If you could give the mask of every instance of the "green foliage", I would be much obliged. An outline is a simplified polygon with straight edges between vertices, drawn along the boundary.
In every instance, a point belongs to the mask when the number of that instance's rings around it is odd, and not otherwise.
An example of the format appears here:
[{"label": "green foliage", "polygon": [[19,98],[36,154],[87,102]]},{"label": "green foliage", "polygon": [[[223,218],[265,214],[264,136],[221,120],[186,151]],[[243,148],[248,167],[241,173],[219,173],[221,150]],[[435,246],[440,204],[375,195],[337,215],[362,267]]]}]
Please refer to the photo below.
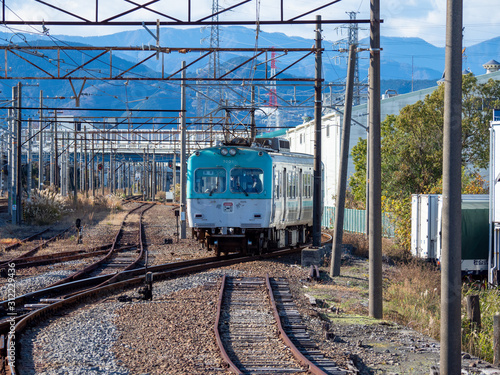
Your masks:
[{"label": "green foliage", "polygon": [[[423,100],[403,108],[398,115],[388,115],[381,125],[382,189],[384,211],[393,213],[394,221],[397,225],[396,232],[397,238],[408,250],[410,244],[411,194],[437,193],[442,191],[444,91],[444,86],[440,86]],[[500,81],[491,80],[481,85],[474,76],[470,75],[463,76],[462,87],[463,92],[462,109],[462,135],[463,193],[487,193],[487,185],[477,172],[478,169],[485,168],[489,162],[489,123],[492,117],[492,108],[500,106]],[[355,171],[349,182],[353,197],[364,203],[366,194],[366,164],[367,142],[361,138],[353,148],[352,153]]]}]

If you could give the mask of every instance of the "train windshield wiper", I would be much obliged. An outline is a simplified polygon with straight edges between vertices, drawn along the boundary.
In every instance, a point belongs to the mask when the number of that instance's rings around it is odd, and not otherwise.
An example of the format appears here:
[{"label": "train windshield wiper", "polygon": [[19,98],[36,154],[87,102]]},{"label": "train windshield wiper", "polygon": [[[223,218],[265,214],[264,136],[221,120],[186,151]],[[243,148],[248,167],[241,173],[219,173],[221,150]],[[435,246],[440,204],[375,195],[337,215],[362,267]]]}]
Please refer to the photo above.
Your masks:
[{"label": "train windshield wiper", "polygon": [[211,189],[209,193],[209,196],[213,196],[211,195],[218,189],[215,187]]},{"label": "train windshield wiper", "polygon": [[248,195],[247,191],[240,186],[241,185],[237,185],[237,188],[242,191],[244,192],[245,196],[249,196]]}]

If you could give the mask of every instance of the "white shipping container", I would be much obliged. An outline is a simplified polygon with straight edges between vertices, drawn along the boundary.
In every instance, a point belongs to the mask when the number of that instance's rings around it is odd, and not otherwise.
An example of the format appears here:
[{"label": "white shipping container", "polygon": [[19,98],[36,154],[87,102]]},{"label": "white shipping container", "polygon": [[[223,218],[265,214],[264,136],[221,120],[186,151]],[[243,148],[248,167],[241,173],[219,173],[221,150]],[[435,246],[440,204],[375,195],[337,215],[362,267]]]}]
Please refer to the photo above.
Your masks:
[{"label": "white shipping container", "polygon": [[411,234],[411,251],[413,256],[426,259],[437,259],[438,223],[438,194],[414,194],[412,197],[412,211]]},{"label": "white shipping container", "polygon": [[488,269],[488,279],[489,283],[499,283],[500,257],[500,110],[494,110],[494,121],[491,122],[490,129],[490,204],[490,249]]}]

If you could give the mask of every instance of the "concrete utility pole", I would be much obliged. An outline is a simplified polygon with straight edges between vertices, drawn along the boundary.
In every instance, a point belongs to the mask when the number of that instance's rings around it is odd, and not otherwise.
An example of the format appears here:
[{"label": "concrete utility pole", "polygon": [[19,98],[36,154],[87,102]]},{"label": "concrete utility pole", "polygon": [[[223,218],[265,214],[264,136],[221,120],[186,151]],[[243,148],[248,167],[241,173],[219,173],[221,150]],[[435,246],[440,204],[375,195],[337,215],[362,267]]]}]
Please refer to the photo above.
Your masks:
[{"label": "concrete utility pole", "polygon": [[256,134],[255,112],[255,87],[253,84],[251,87],[251,142],[252,144],[255,140]]},{"label": "concrete utility pole", "polygon": [[14,154],[13,147],[14,149],[14,115],[15,113],[13,108],[8,108],[8,133],[7,137],[8,149],[8,170],[7,183],[8,205],[8,211],[12,219],[12,204],[14,200],[13,193],[13,180],[14,170],[13,166]]},{"label": "concrete utility pole", "polygon": [[[73,204],[76,208],[77,202],[77,149],[78,151],[77,142],[77,124],[75,121],[74,126],[74,146],[73,151],[74,149],[73,156],[74,161],[73,166]],[[69,155],[69,141],[68,143],[68,157]],[[69,137],[69,133],[68,131],[68,135]],[[68,163],[69,165],[69,161],[68,159]],[[69,179],[69,174],[68,177]]]},{"label": "concrete utility pole", "polygon": [[39,159],[38,182],[38,189],[41,190],[43,185],[44,172],[43,153],[43,129],[44,125],[43,118],[43,92],[44,91],[40,90],[40,102],[39,125]]},{"label": "concrete utility pole", "polygon": [[153,147],[152,154],[152,194],[151,194],[153,203],[155,201],[156,189],[157,189],[156,184],[156,165],[155,150]]},{"label": "concrete utility pole", "polygon": [[[104,180],[105,172],[104,161],[105,143],[105,131],[102,131],[102,159],[101,163],[102,169],[102,174],[101,185],[102,195],[104,196],[105,193],[104,188]],[[105,124],[104,122],[103,127],[104,129],[105,130]]]},{"label": "concrete utility pole", "polygon": [[95,170],[95,147],[94,149],[95,143],[95,135],[93,132],[91,135],[91,165],[90,178],[90,182],[92,191],[92,195],[95,199],[96,191]]},{"label": "concrete utility pole", "polygon": [[332,277],[340,275],[343,232],[344,213],[346,186],[349,149],[349,142],[351,122],[351,117],[353,101],[354,82],[356,59],[356,45],[350,45],[349,50],[348,72],[347,77],[345,99],[343,123],[341,151],[341,164],[339,172],[337,191],[335,217],[335,224],[332,251],[332,259],[330,267],[330,276]]},{"label": "concrete utility pole", "polygon": [[31,198],[32,182],[32,138],[31,140],[32,132],[32,120],[30,117],[28,120],[28,145],[27,166],[27,188],[28,200],[32,199]]},{"label": "concrete utility pole", "polygon": [[18,82],[18,85],[13,87],[13,98],[14,100],[13,105],[17,106],[15,113],[15,145],[14,150],[15,156],[14,160],[15,164],[14,183],[13,182],[14,194],[14,202],[12,206],[12,219],[13,224],[20,224],[22,220],[22,189],[21,166],[21,137],[22,115],[21,111],[22,103],[22,84]]},{"label": "concrete utility pole", "polygon": [[321,184],[322,180],[321,155],[322,150],[321,127],[322,101],[322,76],[321,72],[322,68],[321,19],[321,15],[316,15],[316,29],[315,46],[316,50],[315,57],[315,83],[314,87],[315,93],[315,103],[314,107],[315,121],[314,170],[313,207],[313,246],[318,247],[321,245],[321,226],[322,204],[322,193]]},{"label": "concrete utility pole", "polygon": [[461,374],[461,148],[462,128],[461,124],[462,106],[462,32],[463,0],[447,0],[447,15],[445,65],[444,119],[443,140],[443,217],[442,222],[443,226],[442,235],[443,242],[441,264],[441,331],[440,374],[457,375]]},{"label": "concrete utility pole", "polygon": [[89,179],[88,168],[88,159],[87,138],[87,130],[85,125],[84,130],[84,167],[85,165],[84,172],[84,186],[85,194],[86,198],[88,198],[89,188],[89,184],[88,177]]},{"label": "concrete utility pole", "polygon": [[369,176],[369,310],[370,316],[377,319],[381,319],[383,315],[382,284],[382,243],[381,239],[382,235],[381,224],[381,136],[380,125],[381,121],[380,102],[380,0],[371,0],[370,29],[370,48],[369,89]]},{"label": "concrete utility pole", "polygon": [[186,74],[186,62],[182,60],[182,68],[181,99],[181,153],[180,157],[181,191],[180,190],[181,196],[180,197],[181,203],[181,239],[186,239],[186,181],[187,183],[186,174],[186,80],[185,82]]}]

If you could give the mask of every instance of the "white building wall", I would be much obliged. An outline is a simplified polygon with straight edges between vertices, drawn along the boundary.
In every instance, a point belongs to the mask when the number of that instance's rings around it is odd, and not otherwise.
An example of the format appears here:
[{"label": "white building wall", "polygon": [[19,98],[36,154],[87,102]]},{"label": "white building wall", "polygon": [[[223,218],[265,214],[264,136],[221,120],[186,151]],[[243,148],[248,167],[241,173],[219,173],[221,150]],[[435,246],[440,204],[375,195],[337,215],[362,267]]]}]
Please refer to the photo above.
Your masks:
[{"label": "white building wall", "polygon": [[[340,125],[338,116],[327,116],[322,119],[322,160],[325,170],[325,205],[330,206],[334,205],[337,185],[341,139]],[[315,130],[314,121],[310,121],[287,131],[287,137],[290,141],[290,150],[293,152],[298,152],[314,155]]]},{"label": "white building wall", "polygon": [[[338,170],[340,162],[341,128],[343,117],[337,113],[330,113],[322,117],[322,158],[325,168],[325,205],[334,205],[335,201],[333,197],[336,193],[337,188]],[[368,115],[367,103],[352,107],[352,117],[351,130],[349,144],[349,152],[347,178],[348,180],[355,172],[351,154],[353,148],[357,143],[360,138],[367,139]],[[398,114],[401,109],[407,105],[413,104],[420,100],[424,100],[426,96],[431,94],[438,86],[429,88],[405,94],[398,95],[381,100],[381,122],[390,114]],[[314,154],[314,120],[298,126],[287,131],[287,137],[291,142],[291,151]],[[500,71],[482,75],[476,77],[479,83],[484,83],[491,79],[500,80]],[[327,124],[330,124],[330,136],[327,137],[326,132]],[[300,137],[301,133],[303,135],[302,144]]]}]

